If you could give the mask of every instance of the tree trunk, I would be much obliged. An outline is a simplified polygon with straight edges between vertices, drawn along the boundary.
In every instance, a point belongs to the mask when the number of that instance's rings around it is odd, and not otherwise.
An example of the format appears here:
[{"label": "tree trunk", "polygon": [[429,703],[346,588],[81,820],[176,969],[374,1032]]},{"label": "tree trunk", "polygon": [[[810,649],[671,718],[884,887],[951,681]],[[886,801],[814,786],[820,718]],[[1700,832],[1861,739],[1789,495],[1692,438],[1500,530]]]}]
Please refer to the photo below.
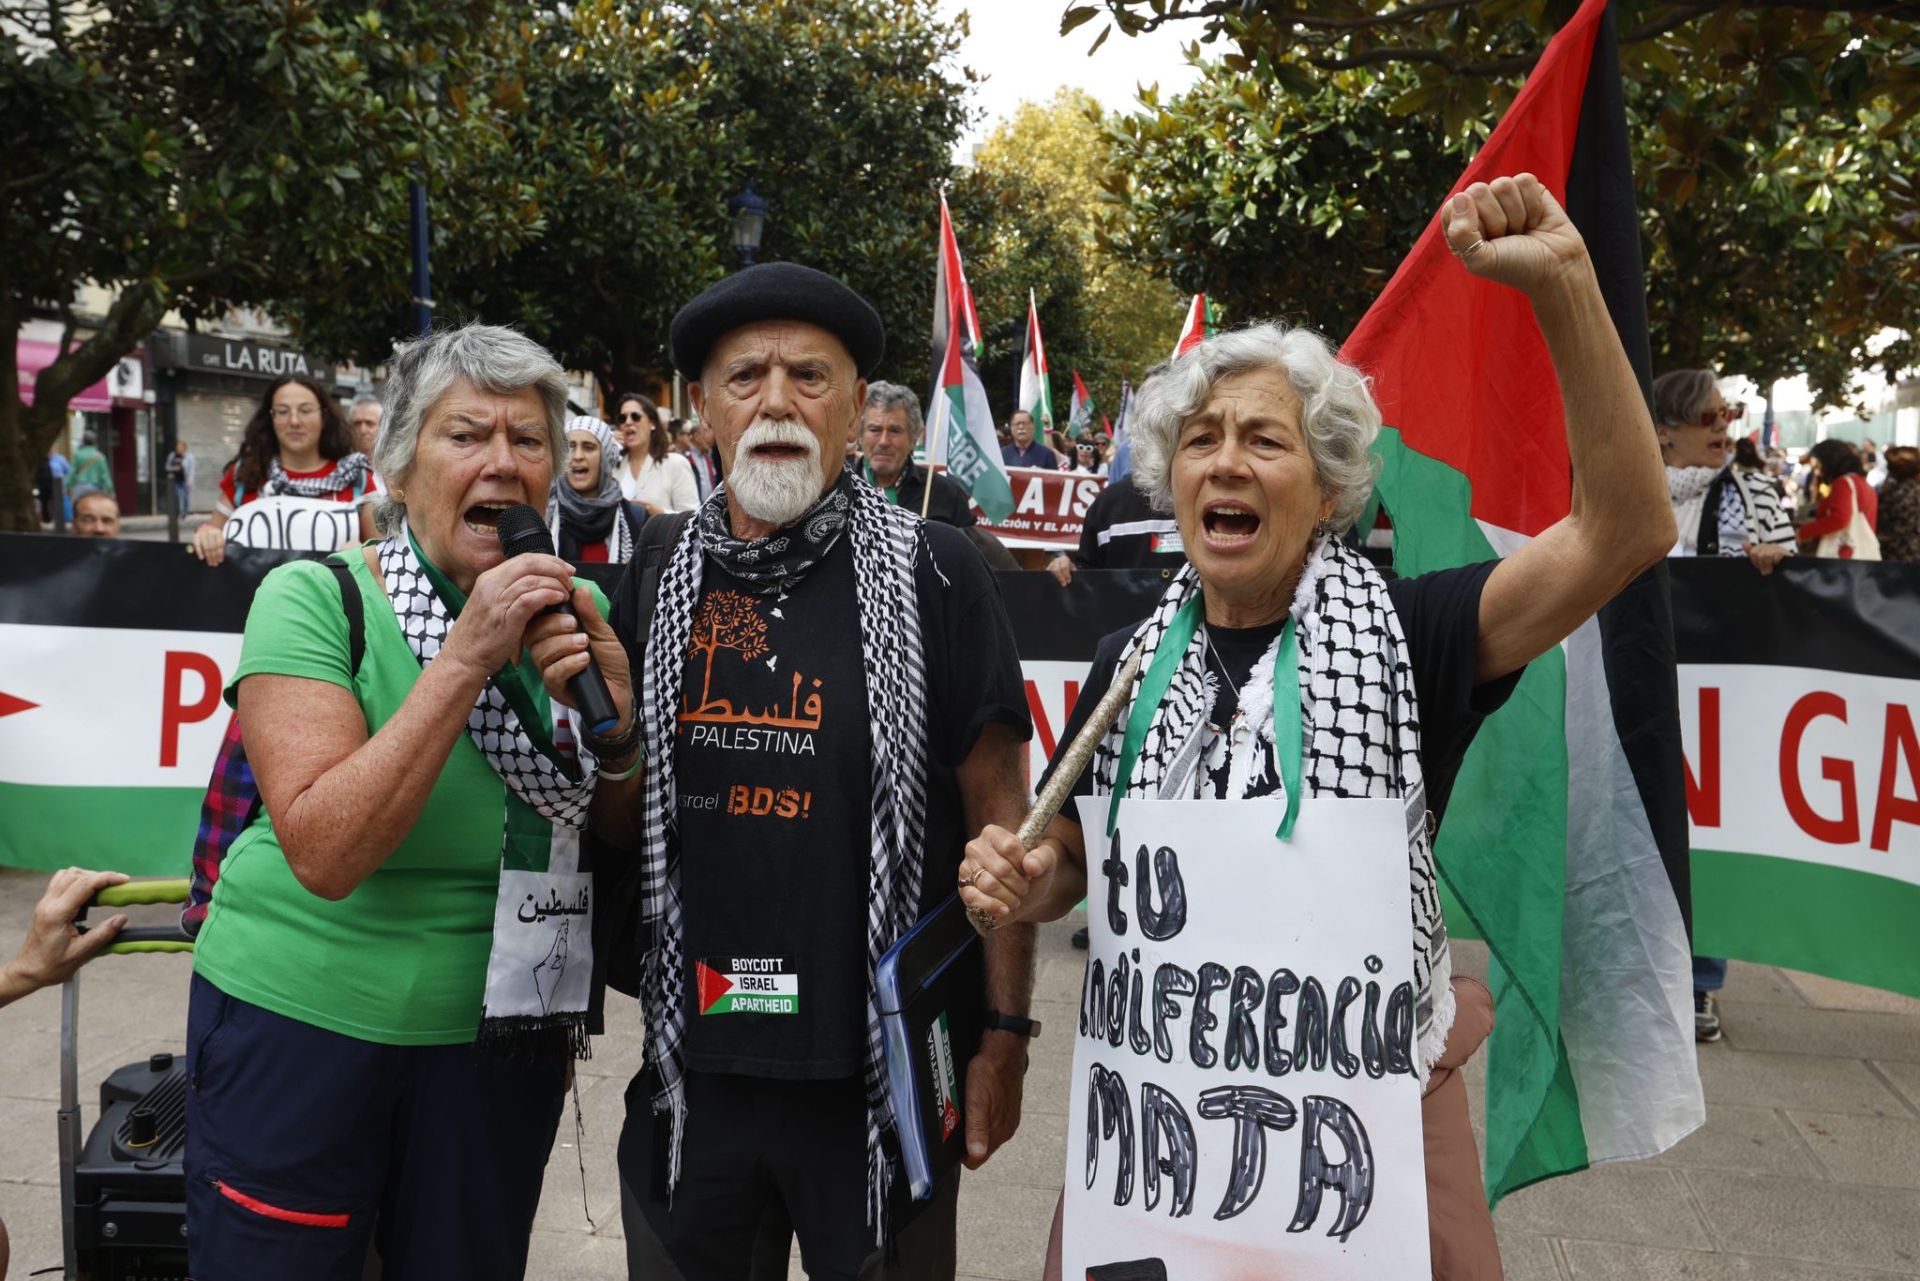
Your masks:
[{"label": "tree trunk", "polygon": [[[0,532],[37,532],[41,528],[33,494],[33,479],[40,460],[47,452],[44,446],[35,448],[28,439],[25,429],[26,407],[19,402],[17,391],[0,398]],[[11,377],[17,381],[17,370]]]},{"label": "tree trunk", "polygon": [[[142,282],[123,289],[95,333],[41,371],[36,379],[34,404],[27,406],[20,399],[17,360],[0,369],[0,530],[37,531],[40,527],[32,496],[33,474],[57,438],[73,397],[108,374],[158,324],[166,309],[162,291],[154,282]],[[22,306],[0,306],[0,330],[15,336],[27,313]]]}]

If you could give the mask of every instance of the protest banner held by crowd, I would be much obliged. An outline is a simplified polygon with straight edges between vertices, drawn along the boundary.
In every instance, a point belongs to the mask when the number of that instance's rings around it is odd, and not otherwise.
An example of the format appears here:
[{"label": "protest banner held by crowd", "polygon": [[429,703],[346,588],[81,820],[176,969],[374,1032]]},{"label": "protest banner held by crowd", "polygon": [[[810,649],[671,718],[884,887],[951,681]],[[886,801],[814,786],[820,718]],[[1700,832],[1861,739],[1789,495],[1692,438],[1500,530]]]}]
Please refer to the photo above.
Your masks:
[{"label": "protest banner held by crowd", "polygon": [[[965,25],[931,3],[509,11],[234,14],[187,60],[137,32],[201,30],[201,0],[148,0],[101,16],[19,10],[8,81],[98,156],[65,179],[38,136],[10,193],[19,379],[0,385],[0,865],[52,870],[0,1006],[61,983],[60,1229],[66,1274],[182,1277],[533,1276],[548,1167],[598,1038],[621,1074],[595,1101],[618,1138],[568,1157],[616,1189],[625,1274],[713,1281],[785,1275],[957,1277],[988,1170],[1047,1168],[1015,1271],[1046,1277],[1501,1277],[1496,1206],[1530,1184],[1666,1154],[1711,1121],[1702,1064],[1779,1026],[1727,999],[1730,965],[1779,966],[1920,998],[1919,615],[1920,470],[1899,378],[1920,348],[1896,325],[1798,356],[1743,294],[1673,306],[1694,218],[1774,246],[1794,282],[1818,240],[1825,292],[1878,323],[1920,292],[1903,249],[1910,183],[1861,184],[1910,157],[1911,85],[1885,72],[1912,20],[1832,11],[1620,14],[1605,0],[1490,26],[1376,3],[1287,28],[1189,3],[1075,5],[1056,26],[1207,32],[1187,88],[1116,113],[1069,95],[1021,113],[962,165]],[[100,950],[190,950],[167,1053],[111,1073],[92,1136],[78,1110],[77,973]],[[1736,213],[1670,157],[1690,103],[1735,155],[1777,157]],[[1887,375],[1889,419],[1843,428],[1775,413],[1786,374],[1834,404],[1842,359]],[[1765,62],[1777,120],[1713,98],[1693,44],[1708,28]],[[1861,125],[1821,209],[1802,187],[1803,147],[1842,106]],[[358,135],[326,134],[294,99],[366,106]],[[85,913],[184,898],[177,929]],[[238,119],[228,62],[281,87]],[[123,1169],[144,1178],[138,1214],[95,1192]],[[1774,47],[1821,49],[1819,85]],[[404,201],[411,237],[370,232]],[[1791,206],[1820,232],[1774,235]]]}]

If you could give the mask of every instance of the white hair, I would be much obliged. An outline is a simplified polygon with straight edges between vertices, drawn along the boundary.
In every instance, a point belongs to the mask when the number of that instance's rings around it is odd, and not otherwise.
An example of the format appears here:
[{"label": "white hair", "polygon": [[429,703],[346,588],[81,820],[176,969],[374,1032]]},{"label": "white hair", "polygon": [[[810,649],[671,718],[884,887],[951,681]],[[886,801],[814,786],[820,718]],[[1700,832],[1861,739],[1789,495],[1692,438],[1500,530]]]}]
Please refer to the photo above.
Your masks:
[{"label": "white hair", "polygon": [[1379,465],[1370,449],[1382,423],[1365,375],[1339,360],[1327,340],[1310,330],[1269,322],[1217,334],[1170,363],[1156,367],[1138,393],[1129,413],[1135,483],[1158,509],[1172,510],[1171,464],[1183,424],[1204,408],[1216,382],[1231,375],[1266,369],[1282,371],[1302,403],[1302,430],[1321,493],[1334,504],[1328,523],[1334,534],[1346,531],[1365,509]]},{"label": "white hair", "polygon": [[[509,395],[533,387],[542,402],[550,449],[557,468],[566,451],[564,423],[568,412],[565,372],[546,349],[523,334],[506,327],[472,323],[459,328],[439,330],[417,340],[396,345],[385,392],[386,410],[373,457],[375,470],[389,486],[404,482],[417,454],[419,432],[427,412],[455,383],[463,379],[482,392]],[[406,505],[389,494],[376,503],[375,517],[382,530],[395,530]]]},{"label": "white hair", "polygon": [[[825,482],[819,440],[801,421],[760,419],[744,433],[735,451],[735,462],[726,477],[726,487],[748,516],[780,528],[799,518],[820,496]],[[752,451],[765,443],[805,447],[808,457],[803,461],[774,462],[756,458]]]}]

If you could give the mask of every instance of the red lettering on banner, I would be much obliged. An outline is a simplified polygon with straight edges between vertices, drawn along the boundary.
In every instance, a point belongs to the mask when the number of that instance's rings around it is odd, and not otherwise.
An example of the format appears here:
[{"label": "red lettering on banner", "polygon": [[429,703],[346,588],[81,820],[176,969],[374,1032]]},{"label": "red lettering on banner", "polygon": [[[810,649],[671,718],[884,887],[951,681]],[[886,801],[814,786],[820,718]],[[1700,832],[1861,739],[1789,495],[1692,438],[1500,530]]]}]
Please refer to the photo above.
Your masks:
[{"label": "red lettering on banner", "polygon": [[1895,820],[1912,825],[1920,825],[1920,797],[1902,797],[1895,794],[1900,762],[1904,761],[1908,781],[1920,792],[1920,744],[1909,708],[1901,704],[1889,704],[1882,753],[1882,763],[1870,846],[1876,851],[1887,852],[1890,848],[1892,824]]},{"label": "red lettering on banner", "polygon": [[[190,651],[168,651],[165,655],[164,682],[159,763],[162,768],[176,767],[178,763],[179,733],[182,726],[208,719],[220,705],[222,682],[219,667],[210,656]],[[191,705],[182,702],[184,677],[190,670],[202,679],[202,691]]]},{"label": "red lettering on banner", "polygon": [[1846,724],[1847,712],[1845,700],[1834,692],[1822,691],[1805,694],[1790,710],[1783,729],[1779,762],[1782,793],[1790,816],[1803,831],[1817,839],[1830,844],[1855,844],[1861,839],[1853,762],[1828,756],[1821,759],[1821,775],[1841,788],[1842,816],[1836,820],[1818,814],[1808,802],[1799,775],[1798,760],[1801,741],[1810,722],[1819,716],[1830,716]]},{"label": "red lettering on banner", "polygon": [[1720,689],[1704,687],[1699,690],[1699,745],[1700,771],[1698,783],[1692,765],[1683,757],[1686,803],[1690,818],[1698,826],[1716,828],[1720,826],[1721,802]]},{"label": "red lettering on banner", "polygon": [[[1024,682],[1030,713],[1043,755],[1050,759],[1055,753],[1056,739],[1047,712],[1035,681],[1029,679]],[[1064,682],[1064,697],[1063,708],[1069,717],[1079,695],[1079,683],[1076,679]]]}]

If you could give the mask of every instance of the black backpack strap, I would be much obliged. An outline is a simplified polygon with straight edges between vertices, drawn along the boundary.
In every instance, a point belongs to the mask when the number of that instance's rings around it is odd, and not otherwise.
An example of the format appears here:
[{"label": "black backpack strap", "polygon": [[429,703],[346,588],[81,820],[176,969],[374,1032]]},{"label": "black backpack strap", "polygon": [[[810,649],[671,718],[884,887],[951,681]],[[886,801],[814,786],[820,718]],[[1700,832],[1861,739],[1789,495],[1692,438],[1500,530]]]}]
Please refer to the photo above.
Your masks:
[{"label": "black backpack strap", "polygon": [[[361,667],[365,649],[365,627],[364,600],[347,563],[330,556],[324,562],[335,575],[342,600],[343,610],[348,623],[350,670],[357,675]],[[349,554],[360,554],[357,546]]]},{"label": "black backpack strap", "polygon": [[[589,1031],[603,1031],[606,987],[638,997],[641,945],[638,925],[640,906],[640,861],[635,851],[612,849],[595,834],[590,834],[588,848],[595,879],[596,902],[593,919],[593,977],[588,1013]],[[695,513],[683,512],[651,517],[641,526],[618,598],[624,604],[629,583],[632,587],[631,612],[616,608],[617,629],[634,667],[633,680],[642,680],[640,669],[664,567]]]},{"label": "black backpack strap", "polygon": [[660,579],[667,559],[695,514],[693,510],[650,518],[644,525],[633,555],[641,565],[637,598],[636,633],[643,643],[649,629],[657,598]]}]

